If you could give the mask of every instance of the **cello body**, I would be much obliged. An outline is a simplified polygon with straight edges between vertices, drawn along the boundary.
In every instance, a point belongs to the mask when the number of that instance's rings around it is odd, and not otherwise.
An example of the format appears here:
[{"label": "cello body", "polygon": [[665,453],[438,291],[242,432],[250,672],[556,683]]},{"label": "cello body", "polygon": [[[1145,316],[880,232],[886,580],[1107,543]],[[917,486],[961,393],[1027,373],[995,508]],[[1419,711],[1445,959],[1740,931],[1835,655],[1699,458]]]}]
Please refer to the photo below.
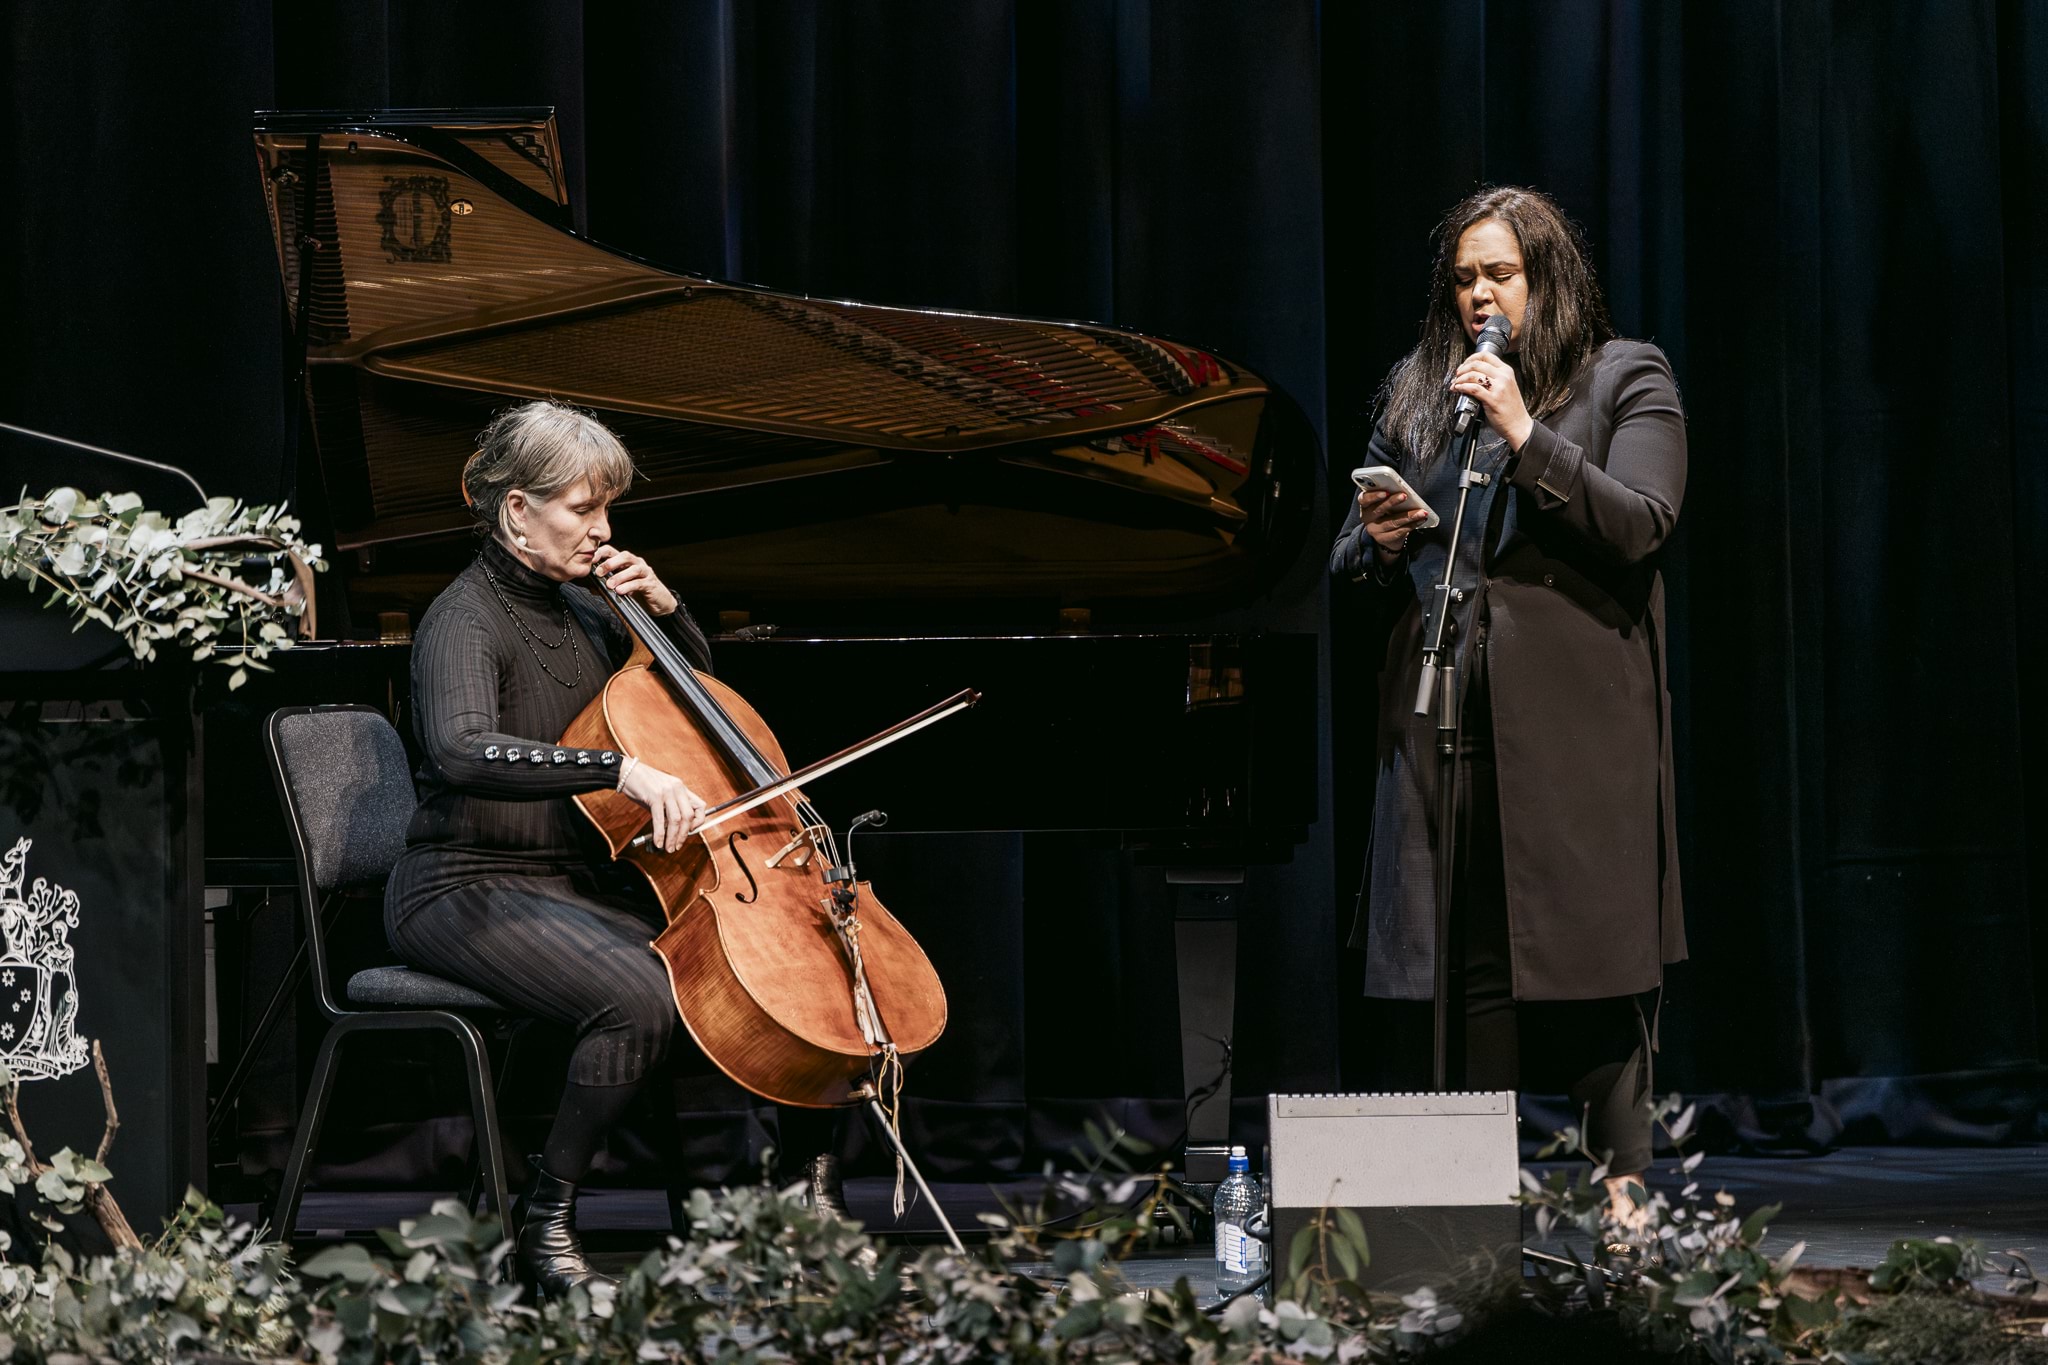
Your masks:
[{"label": "cello body", "polygon": [[[716,828],[691,833],[673,854],[635,839],[649,825],[645,807],[614,789],[573,798],[605,839],[613,857],[631,863],[651,884],[664,909],[667,925],[651,946],[664,959],[681,1019],[712,1063],[749,1090],[783,1104],[822,1108],[859,1102],[874,1069],[891,1052],[905,1062],[938,1039],[948,1017],[944,986],[916,941],[860,882],[855,912],[835,916],[824,848],[806,828],[800,794],[778,798]],[[564,746],[613,749],[675,775],[713,806],[758,787],[762,759],[780,776],[790,770],[772,731],[744,699],[716,679],[691,671],[691,679],[722,715],[707,725],[664,674],[688,663],[656,655],[633,611],[612,597],[636,642],[632,656],[563,735]],[[734,755],[726,722],[743,734],[754,753]],[[873,1002],[863,1029],[862,995]]]}]

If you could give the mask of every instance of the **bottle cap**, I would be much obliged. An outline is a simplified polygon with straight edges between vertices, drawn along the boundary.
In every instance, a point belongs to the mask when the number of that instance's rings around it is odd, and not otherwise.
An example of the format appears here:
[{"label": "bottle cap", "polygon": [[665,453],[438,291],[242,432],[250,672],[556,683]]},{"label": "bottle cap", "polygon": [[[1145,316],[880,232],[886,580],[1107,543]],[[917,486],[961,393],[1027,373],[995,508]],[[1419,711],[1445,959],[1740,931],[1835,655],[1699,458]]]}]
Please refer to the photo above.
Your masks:
[{"label": "bottle cap", "polygon": [[1245,1147],[1238,1145],[1233,1145],[1230,1150],[1228,1160],[1228,1171],[1233,1174],[1238,1173],[1249,1173],[1249,1162]]}]

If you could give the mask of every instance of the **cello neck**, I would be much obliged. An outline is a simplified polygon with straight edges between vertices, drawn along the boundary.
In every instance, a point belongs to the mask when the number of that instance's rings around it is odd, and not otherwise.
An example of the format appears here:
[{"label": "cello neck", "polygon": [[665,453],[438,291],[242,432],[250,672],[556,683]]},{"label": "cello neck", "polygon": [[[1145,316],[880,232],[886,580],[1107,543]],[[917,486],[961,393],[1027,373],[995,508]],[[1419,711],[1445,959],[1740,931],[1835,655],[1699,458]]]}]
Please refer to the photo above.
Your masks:
[{"label": "cello neck", "polygon": [[621,595],[594,574],[595,585],[653,661],[653,668],[664,677],[679,700],[736,769],[758,785],[768,784],[783,776],[754,745],[701,680],[690,663],[640,602]]}]

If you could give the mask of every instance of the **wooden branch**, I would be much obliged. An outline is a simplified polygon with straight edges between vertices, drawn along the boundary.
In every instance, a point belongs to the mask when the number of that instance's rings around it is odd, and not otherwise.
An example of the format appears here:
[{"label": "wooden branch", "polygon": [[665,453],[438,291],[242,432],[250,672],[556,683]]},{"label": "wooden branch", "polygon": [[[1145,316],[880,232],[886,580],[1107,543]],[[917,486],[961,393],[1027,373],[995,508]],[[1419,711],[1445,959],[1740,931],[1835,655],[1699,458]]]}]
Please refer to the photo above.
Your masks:
[{"label": "wooden branch", "polygon": [[94,1184],[88,1186],[86,1204],[116,1251],[141,1249],[142,1243],[111,1194],[104,1185]]},{"label": "wooden branch", "polygon": [[[111,1193],[103,1183],[88,1183],[86,1203],[116,1251],[139,1249],[143,1245]],[[105,1127],[95,1160],[103,1164],[120,1124],[114,1101],[109,1075],[100,1041],[95,1039],[92,1045],[94,1067],[100,1086],[105,1114]]]},{"label": "wooden branch", "polygon": [[284,601],[231,578],[220,577],[188,566],[180,568],[181,576],[207,582],[244,596],[252,598],[275,610],[286,610]]},{"label": "wooden branch", "polygon": [[115,1105],[109,1076],[100,1041],[95,1039],[92,1045],[94,1067],[100,1086],[105,1114],[105,1127],[95,1158],[96,1163],[104,1165],[120,1123]]},{"label": "wooden branch", "polygon": [[282,543],[270,537],[243,534],[207,537],[179,543],[179,548],[195,551],[203,551],[241,545],[261,551],[275,551],[283,548]]},{"label": "wooden branch", "polygon": [[10,1079],[5,1085],[5,1111],[10,1125],[25,1154],[25,1163],[33,1176],[51,1168],[42,1164],[36,1157],[33,1146],[20,1115],[18,1107],[19,1079]]},{"label": "wooden branch", "polygon": [[[316,597],[312,570],[299,556],[296,551],[286,551],[293,573],[297,599],[302,606],[298,622],[298,636],[303,639],[317,638]],[[285,595],[288,602],[294,597],[294,591],[288,589]]]},{"label": "wooden branch", "polygon": [[[116,1250],[141,1249],[142,1243],[112,1195],[103,1184],[87,1182],[84,1204]],[[19,1081],[14,1079],[5,1086],[5,1109],[8,1121],[25,1154],[25,1163],[33,1177],[53,1168],[37,1159],[18,1108]],[[95,1069],[99,1079],[106,1116],[106,1124],[97,1159],[104,1159],[119,1124],[113,1100],[110,1080],[99,1041],[95,1040],[93,1047]]]}]

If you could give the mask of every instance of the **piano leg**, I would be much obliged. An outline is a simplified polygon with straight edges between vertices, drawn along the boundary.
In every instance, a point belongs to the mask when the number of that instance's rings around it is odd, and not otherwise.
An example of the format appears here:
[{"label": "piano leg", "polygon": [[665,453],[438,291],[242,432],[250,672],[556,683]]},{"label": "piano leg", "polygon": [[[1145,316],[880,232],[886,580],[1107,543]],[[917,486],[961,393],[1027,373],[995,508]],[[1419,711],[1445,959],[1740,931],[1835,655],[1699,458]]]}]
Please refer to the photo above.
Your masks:
[{"label": "piano leg", "polygon": [[1184,1179],[1193,1184],[1213,1184],[1225,1178],[1229,1150],[1238,908],[1245,879],[1242,868],[1167,868],[1166,877],[1175,892],[1175,939],[1187,1131]]}]

